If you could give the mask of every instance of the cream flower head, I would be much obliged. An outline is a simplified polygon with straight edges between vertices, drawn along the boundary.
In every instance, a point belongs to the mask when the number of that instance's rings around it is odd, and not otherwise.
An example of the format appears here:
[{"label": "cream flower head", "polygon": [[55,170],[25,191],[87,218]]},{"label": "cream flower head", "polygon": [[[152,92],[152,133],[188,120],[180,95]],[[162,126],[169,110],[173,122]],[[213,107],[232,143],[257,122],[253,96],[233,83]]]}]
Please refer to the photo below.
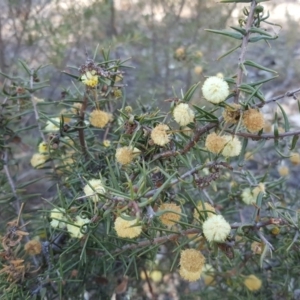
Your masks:
[{"label": "cream flower head", "polygon": [[65,209],[63,208],[53,208],[50,213],[50,217],[52,220],[50,223],[51,227],[56,228],[62,228],[66,226],[65,221],[67,221],[67,219],[65,216]]},{"label": "cream flower head", "polygon": [[252,274],[248,276],[247,276],[244,281],[244,284],[249,291],[258,291],[261,287],[262,286],[262,282],[259,278]]},{"label": "cream flower head", "polygon": [[202,87],[202,92],[205,99],[210,102],[214,104],[217,104],[224,101],[227,97],[229,94],[229,87],[226,81],[223,80],[223,79],[216,76],[213,76],[206,79]]},{"label": "cream flower head", "polygon": [[99,179],[90,179],[83,189],[86,196],[90,196],[90,197],[95,203],[100,201],[100,199],[97,193],[101,194],[105,194],[106,191],[101,180]]},{"label": "cream flower head", "polygon": [[226,135],[222,137],[225,138],[226,141],[225,146],[222,152],[222,155],[226,157],[232,157],[237,156],[240,154],[242,147],[241,143],[237,137],[235,137],[228,135]]},{"label": "cream flower head", "polygon": [[135,148],[128,146],[123,146],[125,147],[118,148],[115,155],[117,162],[123,165],[125,165],[130,163],[134,160],[133,159],[140,155],[141,151],[137,148]]},{"label": "cream flower head", "polygon": [[67,224],[67,229],[72,238],[82,238],[84,234],[81,231],[81,227],[86,224],[90,223],[90,220],[86,218],[86,219],[79,217],[81,216],[76,216],[75,220],[73,224]]},{"label": "cream flower head", "polygon": [[249,188],[245,188],[242,193],[242,199],[245,204],[250,205],[255,204],[257,199],[257,197],[260,192],[264,193],[265,191],[265,187],[263,183],[259,183],[259,185],[253,189],[252,190]]},{"label": "cream flower head", "polygon": [[293,165],[299,165],[300,163],[300,154],[296,152],[292,152],[294,153],[291,153],[290,160]]},{"label": "cream flower head", "polygon": [[185,126],[189,124],[190,123],[194,122],[194,119],[195,115],[193,111],[189,106],[187,103],[180,103],[174,108],[173,115],[176,122],[181,126]]},{"label": "cream flower head", "polygon": [[207,219],[203,224],[203,232],[206,238],[209,242],[224,242],[225,240],[228,236],[230,232],[231,228],[230,224],[226,221],[222,215],[214,215]]},{"label": "cream flower head", "polygon": [[91,124],[95,127],[100,128],[104,128],[111,119],[111,114],[105,112],[98,109],[94,109],[90,114],[89,120]]},{"label": "cream flower head", "polygon": [[198,251],[194,249],[186,249],[181,252],[180,259],[180,268],[179,272],[181,276],[185,279],[189,281],[195,281],[199,279],[201,275],[203,267],[205,262],[205,258],[200,251]]},{"label": "cream flower head", "polygon": [[34,153],[32,157],[30,162],[33,167],[38,169],[43,167],[44,163],[49,159],[49,156],[44,154],[38,153]]},{"label": "cream flower head", "polygon": [[118,236],[124,238],[133,238],[137,237],[141,234],[142,230],[142,227],[139,225],[137,225],[138,221],[137,219],[131,220],[126,220],[120,217],[117,217],[114,224],[115,225],[115,229]]},{"label": "cream flower head", "polygon": [[174,203],[164,203],[159,207],[159,211],[163,210],[167,210],[174,211],[174,213],[170,212],[167,212],[161,215],[159,218],[164,225],[171,226],[175,225],[180,219],[181,217],[180,215],[181,211],[181,207],[177,205]]},{"label": "cream flower head", "polygon": [[43,154],[48,153],[49,149],[49,145],[47,143],[43,142],[41,142],[38,146],[38,150],[40,154]]},{"label": "cream flower head", "polygon": [[56,118],[52,118],[48,120],[47,119],[46,128],[45,126],[44,131],[50,132],[54,132],[59,131],[60,119],[59,117],[54,117]]},{"label": "cream flower head", "polygon": [[96,75],[96,71],[94,70],[90,71],[88,71],[84,74],[81,77],[81,81],[86,85],[90,87],[94,87],[97,86],[98,82],[98,76]]},{"label": "cream flower head", "polygon": [[151,137],[155,145],[156,144],[162,146],[163,146],[168,143],[169,143],[170,139],[170,135],[166,132],[169,130],[169,126],[165,124],[159,124],[153,129],[151,133]]}]

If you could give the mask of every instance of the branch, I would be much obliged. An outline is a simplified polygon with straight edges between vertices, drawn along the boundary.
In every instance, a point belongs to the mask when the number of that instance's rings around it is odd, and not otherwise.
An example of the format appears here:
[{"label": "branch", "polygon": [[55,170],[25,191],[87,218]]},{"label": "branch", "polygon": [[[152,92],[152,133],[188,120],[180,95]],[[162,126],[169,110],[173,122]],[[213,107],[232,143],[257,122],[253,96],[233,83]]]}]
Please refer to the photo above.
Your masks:
[{"label": "branch", "polygon": [[80,112],[79,114],[80,120],[79,124],[81,128],[78,129],[79,139],[81,147],[82,153],[86,158],[87,154],[87,151],[84,134],[84,122],[85,112],[87,105],[88,99],[86,94],[85,92],[84,96],[81,108],[80,107]]},{"label": "branch", "polygon": [[289,136],[300,135],[300,130],[289,132],[281,133],[276,136],[272,134],[264,134],[260,135],[248,133],[239,132],[235,132],[230,130],[226,130],[226,132],[239,136],[247,138],[250,138],[254,140],[271,139],[277,139]]}]

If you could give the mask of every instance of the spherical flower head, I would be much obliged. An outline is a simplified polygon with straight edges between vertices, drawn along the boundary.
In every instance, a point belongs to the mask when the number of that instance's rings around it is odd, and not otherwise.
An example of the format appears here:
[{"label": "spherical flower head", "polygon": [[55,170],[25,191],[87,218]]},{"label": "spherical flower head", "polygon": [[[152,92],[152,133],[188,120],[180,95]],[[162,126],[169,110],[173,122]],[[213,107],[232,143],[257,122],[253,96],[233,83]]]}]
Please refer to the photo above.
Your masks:
[{"label": "spherical flower head", "polygon": [[159,124],[153,129],[151,133],[151,137],[155,145],[163,146],[170,142],[170,136],[167,132],[169,129],[168,125],[164,124]]},{"label": "spherical flower head", "polygon": [[224,148],[227,140],[222,136],[220,136],[213,132],[207,136],[205,144],[206,148],[211,152],[217,154],[221,152]]},{"label": "spherical flower head", "polygon": [[159,207],[159,211],[165,210],[174,211],[174,213],[170,212],[167,212],[162,215],[159,217],[161,221],[164,225],[171,226],[175,225],[180,219],[181,217],[180,215],[181,211],[181,207],[177,205],[174,203],[164,203]]},{"label": "spherical flower head", "polygon": [[184,47],[180,47],[176,49],[175,52],[175,58],[177,58],[179,60],[185,59],[185,49]]},{"label": "spherical flower head", "polygon": [[100,128],[104,128],[110,120],[111,118],[111,114],[105,112],[98,109],[91,111],[91,113],[89,119],[90,123],[95,127]]},{"label": "spherical flower head", "polygon": [[49,145],[47,143],[43,142],[41,142],[38,146],[38,151],[41,155],[42,154],[48,153],[49,149]]},{"label": "spherical flower head", "polygon": [[43,167],[44,163],[46,162],[49,157],[50,156],[39,153],[35,153],[32,157],[30,162],[33,167],[38,169]]},{"label": "spherical flower head", "polygon": [[44,129],[44,131],[51,132],[55,132],[59,131],[60,127],[59,129],[60,123],[60,118],[58,117],[54,118],[52,118],[47,121],[46,126]]},{"label": "spherical flower head", "polygon": [[229,94],[229,87],[226,81],[222,80],[224,79],[214,76],[207,79],[206,79],[202,87],[202,92],[205,99],[210,102],[214,104],[217,104],[222,102],[226,99]]},{"label": "spherical flower head", "polygon": [[198,206],[197,204],[197,210],[195,207],[194,211],[194,215],[193,213],[194,219],[198,220],[202,221],[201,220],[209,218],[215,215],[215,209],[213,206],[206,202],[202,203],[203,202],[199,202]]},{"label": "spherical flower head", "polygon": [[234,124],[238,123],[241,114],[240,111],[241,106],[238,104],[233,103],[231,106],[226,106],[226,107],[222,114],[224,118],[225,122],[229,123]]},{"label": "spherical flower head", "polygon": [[126,220],[120,217],[117,217],[114,224],[117,235],[122,238],[129,238],[131,239],[137,237],[141,234],[142,230],[142,227],[139,225],[137,225],[138,221],[137,219],[131,220]]},{"label": "spherical flower head", "polygon": [[242,199],[245,204],[250,205],[255,204],[257,199],[257,197],[260,192],[264,193],[265,192],[265,188],[263,183],[260,183],[258,186],[251,190],[250,188],[245,188],[242,193]]},{"label": "spherical flower head", "polygon": [[87,182],[89,183],[85,185],[83,189],[86,196],[88,196],[96,203],[100,201],[100,199],[97,193],[101,194],[105,194],[106,191],[101,180],[99,179],[92,179]]},{"label": "spherical flower head", "polygon": [[291,153],[290,160],[293,165],[299,165],[300,163],[300,154],[298,153]]},{"label": "spherical flower head", "polygon": [[174,108],[173,115],[176,122],[181,126],[185,126],[189,124],[190,123],[194,122],[194,119],[195,115],[193,111],[189,106],[187,103],[180,103]]},{"label": "spherical flower head", "polygon": [[41,253],[42,247],[41,243],[37,240],[31,240],[27,242],[24,247],[25,252],[30,255],[36,255]]},{"label": "spherical flower head", "polygon": [[249,291],[257,291],[261,288],[262,284],[262,282],[259,278],[252,274],[252,275],[247,276],[244,281],[244,284]]},{"label": "spherical flower head", "polygon": [[194,71],[194,72],[196,75],[200,75],[201,74],[203,70],[202,66],[195,66]]},{"label": "spherical flower head", "polygon": [[281,177],[285,177],[289,175],[289,170],[288,166],[284,165],[280,165],[277,170],[278,170],[278,172]]},{"label": "spherical flower head", "polygon": [[96,71],[94,70],[90,71],[88,71],[84,74],[81,77],[81,81],[86,85],[90,87],[94,87],[97,86],[98,82],[98,76],[96,75]]},{"label": "spherical flower head", "polygon": [[74,220],[73,224],[67,224],[67,230],[69,233],[71,237],[80,239],[81,238],[82,238],[84,234],[81,231],[81,227],[86,224],[90,223],[90,220],[86,218],[81,218],[80,216],[76,216],[75,220]]},{"label": "spherical flower head", "polygon": [[117,162],[123,165],[125,165],[131,163],[135,157],[136,158],[139,155],[141,151],[137,148],[135,148],[128,146],[123,146],[125,147],[118,148],[115,155]]},{"label": "spherical flower head", "polygon": [[105,148],[110,147],[111,143],[111,141],[109,140],[104,140],[103,143],[104,147],[107,147]]},{"label": "spherical flower head", "polygon": [[224,137],[226,141],[225,146],[222,152],[222,155],[226,157],[232,157],[237,156],[240,154],[242,147],[241,143],[237,137],[233,137],[233,136],[228,135],[226,136],[222,136]]},{"label": "spherical flower head", "polygon": [[245,126],[248,131],[253,133],[259,131],[264,128],[264,117],[262,113],[258,110],[254,109],[249,109],[245,111],[243,115],[243,125]]},{"label": "spherical flower head", "polygon": [[52,220],[50,223],[51,227],[56,228],[61,228],[65,227],[65,221],[67,221],[67,219],[65,216],[65,209],[63,208],[53,208],[50,213],[50,217]]},{"label": "spherical flower head", "polygon": [[72,113],[78,115],[82,107],[82,103],[74,103],[71,109]]},{"label": "spherical flower head", "polygon": [[203,224],[203,232],[206,238],[209,242],[224,242],[228,236],[230,232],[231,228],[229,223],[226,221],[222,215],[214,215],[207,219]]}]

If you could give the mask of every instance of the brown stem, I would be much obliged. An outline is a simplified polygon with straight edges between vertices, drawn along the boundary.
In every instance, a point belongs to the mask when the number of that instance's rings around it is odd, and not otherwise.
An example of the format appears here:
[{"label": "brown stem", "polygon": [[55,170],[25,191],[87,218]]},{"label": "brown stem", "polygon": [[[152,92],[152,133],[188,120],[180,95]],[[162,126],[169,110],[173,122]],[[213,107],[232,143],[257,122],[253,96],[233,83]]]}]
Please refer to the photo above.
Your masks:
[{"label": "brown stem", "polygon": [[241,85],[243,77],[243,68],[240,66],[244,63],[245,59],[245,56],[247,48],[249,41],[250,32],[249,31],[252,25],[254,20],[254,16],[255,8],[257,4],[255,0],[252,0],[250,11],[247,19],[246,28],[245,26],[246,33],[243,38],[241,47],[241,51],[240,55],[238,59],[238,66],[236,84],[236,93],[234,99],[234,103],[238,103],[239,101],[240,92],[239,87]]},{"label": "brown stem", "polygon": [[272,139],[277,139],[289,136],[300,135],[300,130],[295,131],[291,132],[287,132],[279,134],[276,136],[272,134],[264,134],[260,135],[256,134],[246,133],[240,132],[234,133],[234,131],[228,130],[225,131],[227,132],[239,136],[247,138],[252,138],[253,140]]}]

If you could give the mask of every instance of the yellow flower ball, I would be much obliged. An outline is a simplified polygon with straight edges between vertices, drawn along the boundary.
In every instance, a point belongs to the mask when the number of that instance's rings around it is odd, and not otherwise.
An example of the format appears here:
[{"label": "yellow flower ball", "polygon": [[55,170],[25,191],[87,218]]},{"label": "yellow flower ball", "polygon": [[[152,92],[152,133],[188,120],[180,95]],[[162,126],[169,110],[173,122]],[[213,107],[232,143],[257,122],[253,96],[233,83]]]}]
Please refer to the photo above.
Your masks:
[{"label": "yellow flower ball", "polygon": [[239,138],[228,135],[223,136],[223,137],[226,141],[225,146],[222,152],[222,155],[226,157],[232,157],[237,156],[240,154],[242,147],[241,142],[237,139]]},{"label": "yellow flower ball", "polygon": [[124,238],[133,238],[137,237],[141,234],[142,230],[142,228],[140,225],[136,225],[138,224],[138,220],[137,219],[131,220],[126,220],[120,217],[117,217],[114,224],[115,229],[118,236]]},{"label": "yellow flower ball", "polygon": [[288,166],[282,165],[280,165],[277,169],[279,174],[281,177],[285,177],[289,175],[289,170]]},{"label": "yellow flower ball", "polygon": [[262,282],[259,278],[252,274],[252,275],[247,276],[244,281],[244,284],[249,291],[257,291],[261,288],[262,284]]},{"label": "yellow flower ball", "polygon": [[263,250],[264,246],[262,243],[254,241],[251,245],[251,249],[254,255],[255,254],[261,254]]},{"label": "yellow flower ball", "polygon": [[205,99],[210,102],[214,104],[217,104],[224,101],[227,97],[229,94],[229,87],[226,81],[223,80],[223,79],[216,76],[212,76],[205,80],[205,81],[202,87],[202,92]]},{"label": "yellow flower ball", "polygon": [[196,75],[200,75],[203,71],[203,70],[202,66],[195,66],[194,71],[194,72]]},{"label": "yellow flower ball", "polygon": [[51,132],[55,132],[59,131],[60,127],[59,129],[60,123],[60,118],[58,117],[54,118],[52,118],[47,121],[46,126],[44,129],[44,131]]},{"label": "yellow flower ball", "polygon": [[197,206],[197,210],[195,207],[194,212],[193,216],[195,217],[193,218],[201,221],[201,220],[209,218],[215,215],[215,208],[208,203],[207,202],[201,203],[203,202],[199,202]]},{"label": "yellow flower ball", "polygon": [[49,145],[47,143],[43,142],[41,142],[38,146],[38,150],[40,154],[43,154],[48,153],[49,149]]},{"label": "yellow flower ball", "polygon": [[230,233],[231,229],[231,228],[230,224],[226,221],[222,215],[214,215],[204,221],[203,226],[203,231],[204,235],[209,242],[224,242]]},{"label": "yellow flower ball", "polygon": [[300,163],[300,154],[298,153],[291,153],[290,160],[293,165],[299,165]]},{"label": "yellow flower ball", "polygon": [[243,114],[243,118],[242,116],[244,126],[245,126],[248,131],[253,133],[259,131],[264,128],[264,118],[263,114],[259,111],[255,109],[247,109]]},{"label": "yellow flower ball", "polygon": [[108,123],[111,119],[111,114],[105,112],[98,109],[91,111],[91,113],[89,119],[90,123],[95,127],[100,128],[104,128]]},{"label": "yellow flower ball", "polygon": [[166,210],[174,211],[176,213],[168,212],[165,213],[159,217],[161,222],[165,225],[170,226],[174,225],[180,220],[181,216],[179,215],[181,212],[181,207],[177,205],[174,203],[164,203],[159,207],[159,211]]},{"label": "yellow flower ball", "polygon": [[163,146],[168,143],[169,143],[170,139],[170,135],[167,132],[169,129],[168,125],[163,124],[159,124],[153,129],[151,133],[151,137],[154,143],[154,144],[158,145]]},{"label": "yellow flower ball", "polygon": [[180,103],[174,108],[173,115],[176,122],[181,126],[185,126],[189,124],[190,123],[194,122],[194,119],[195,115],[193,111],[189,106],[187,103]]},{"label": "yellow flower ball", "polygon": [[213,132],[207,136],[205,143],[206,148],[211,152],[217,154],[221,152],[224,148],[226,143],[226,139],[222,136],[220,136]]},{"label": "yellow flower ball", "polygon": [[42,244],[37,240],[30,240],[24,245],[24,249],[27,254],[32,255],[36,255],[41,253],[42,249]]},{"label": "yellow flower ball", "polygon": [[195,272],[202,271],[205,261],[205,258],[200,251],[193,249],[188,249],[181,251],[180,258],[180,266],[186,270],[191,272]]},{"label": "yellow flower ball", "polygon": [[153,282],[157,283],[161,282],[161,281],[163,277],[163,275],[161,271],[155,270],[151,272],[149,277],[153,280]]},{"label": "yellow flower ball", "polygon": [[33,167],[38,169],[43,167],[44,163],[49,159],[49,156],[44,154],[38,153],[34,153],[32,157],[30,162]]},{"label": "yellow flower ball", "polygon": [[257,199],[257,197],[260,192],[264,193],[265,192],[265,188],[263,183],[260,183],[258,186],[251,190],[250,188],[245,188],[242,193],[242,199],[245,204],[250,205],[255,204]]},{"label": "yellow flower ball", "polygon": [[198,281],[196,280],[200,279],[202,270],[201,270],[197,272],[192,272],[188,271],[185,269],[181,267],[179,270],[179,273],[182,278],[191,282]]},{"label": "yellow flower ball", "polygon": [[125,147],[118,148],[115,155],[117,162],[123,165],[125,165],[130,163],[134,160],[133,159],[140,155],[141,151],[137,148],[130,147],[128,146],[123,146]]},{"label": "yellow flower ball", "polygon": [[104,147],[109,147],[111,145],[111,141],[109,140],[104,140],[103,143]]},{"label": "yellow flower ball", "polygon": [[75,220],[74,220],[73,224],[67,224],[67,230],[71,237],[76,238],[82,238],[84,234],[81,231],[81,227],[86,224],[90,223],[90,220],[86,218],[85,219],[80,217],[81,216],[76,216]]},{"label": "yellow flower ball", "polygon": [[94,87],[97,86],[98,82],[98,76],[96,75],[96,71],[94,70],[90,71],[88,71],[84,74],[81,77],[81,81],[86,85],[90,87]]},{"label": "yellow flower ball", "polygon": [[51,227],[56,228],[61,228],[65,227],[65,221],[67,221],[67,219],[65,216],[65,209],[63,208],[53,208],[50,213],[50,217],[52,220],[50,223]]},{"label": "yellow flower ball", "polygon": [[100,201],[100,199],[97,193],[101,194],[105,194],[106,191],[101,180],[99,179],[90,179],[83,189],[86,196],[89,196],[95,203]]}]

